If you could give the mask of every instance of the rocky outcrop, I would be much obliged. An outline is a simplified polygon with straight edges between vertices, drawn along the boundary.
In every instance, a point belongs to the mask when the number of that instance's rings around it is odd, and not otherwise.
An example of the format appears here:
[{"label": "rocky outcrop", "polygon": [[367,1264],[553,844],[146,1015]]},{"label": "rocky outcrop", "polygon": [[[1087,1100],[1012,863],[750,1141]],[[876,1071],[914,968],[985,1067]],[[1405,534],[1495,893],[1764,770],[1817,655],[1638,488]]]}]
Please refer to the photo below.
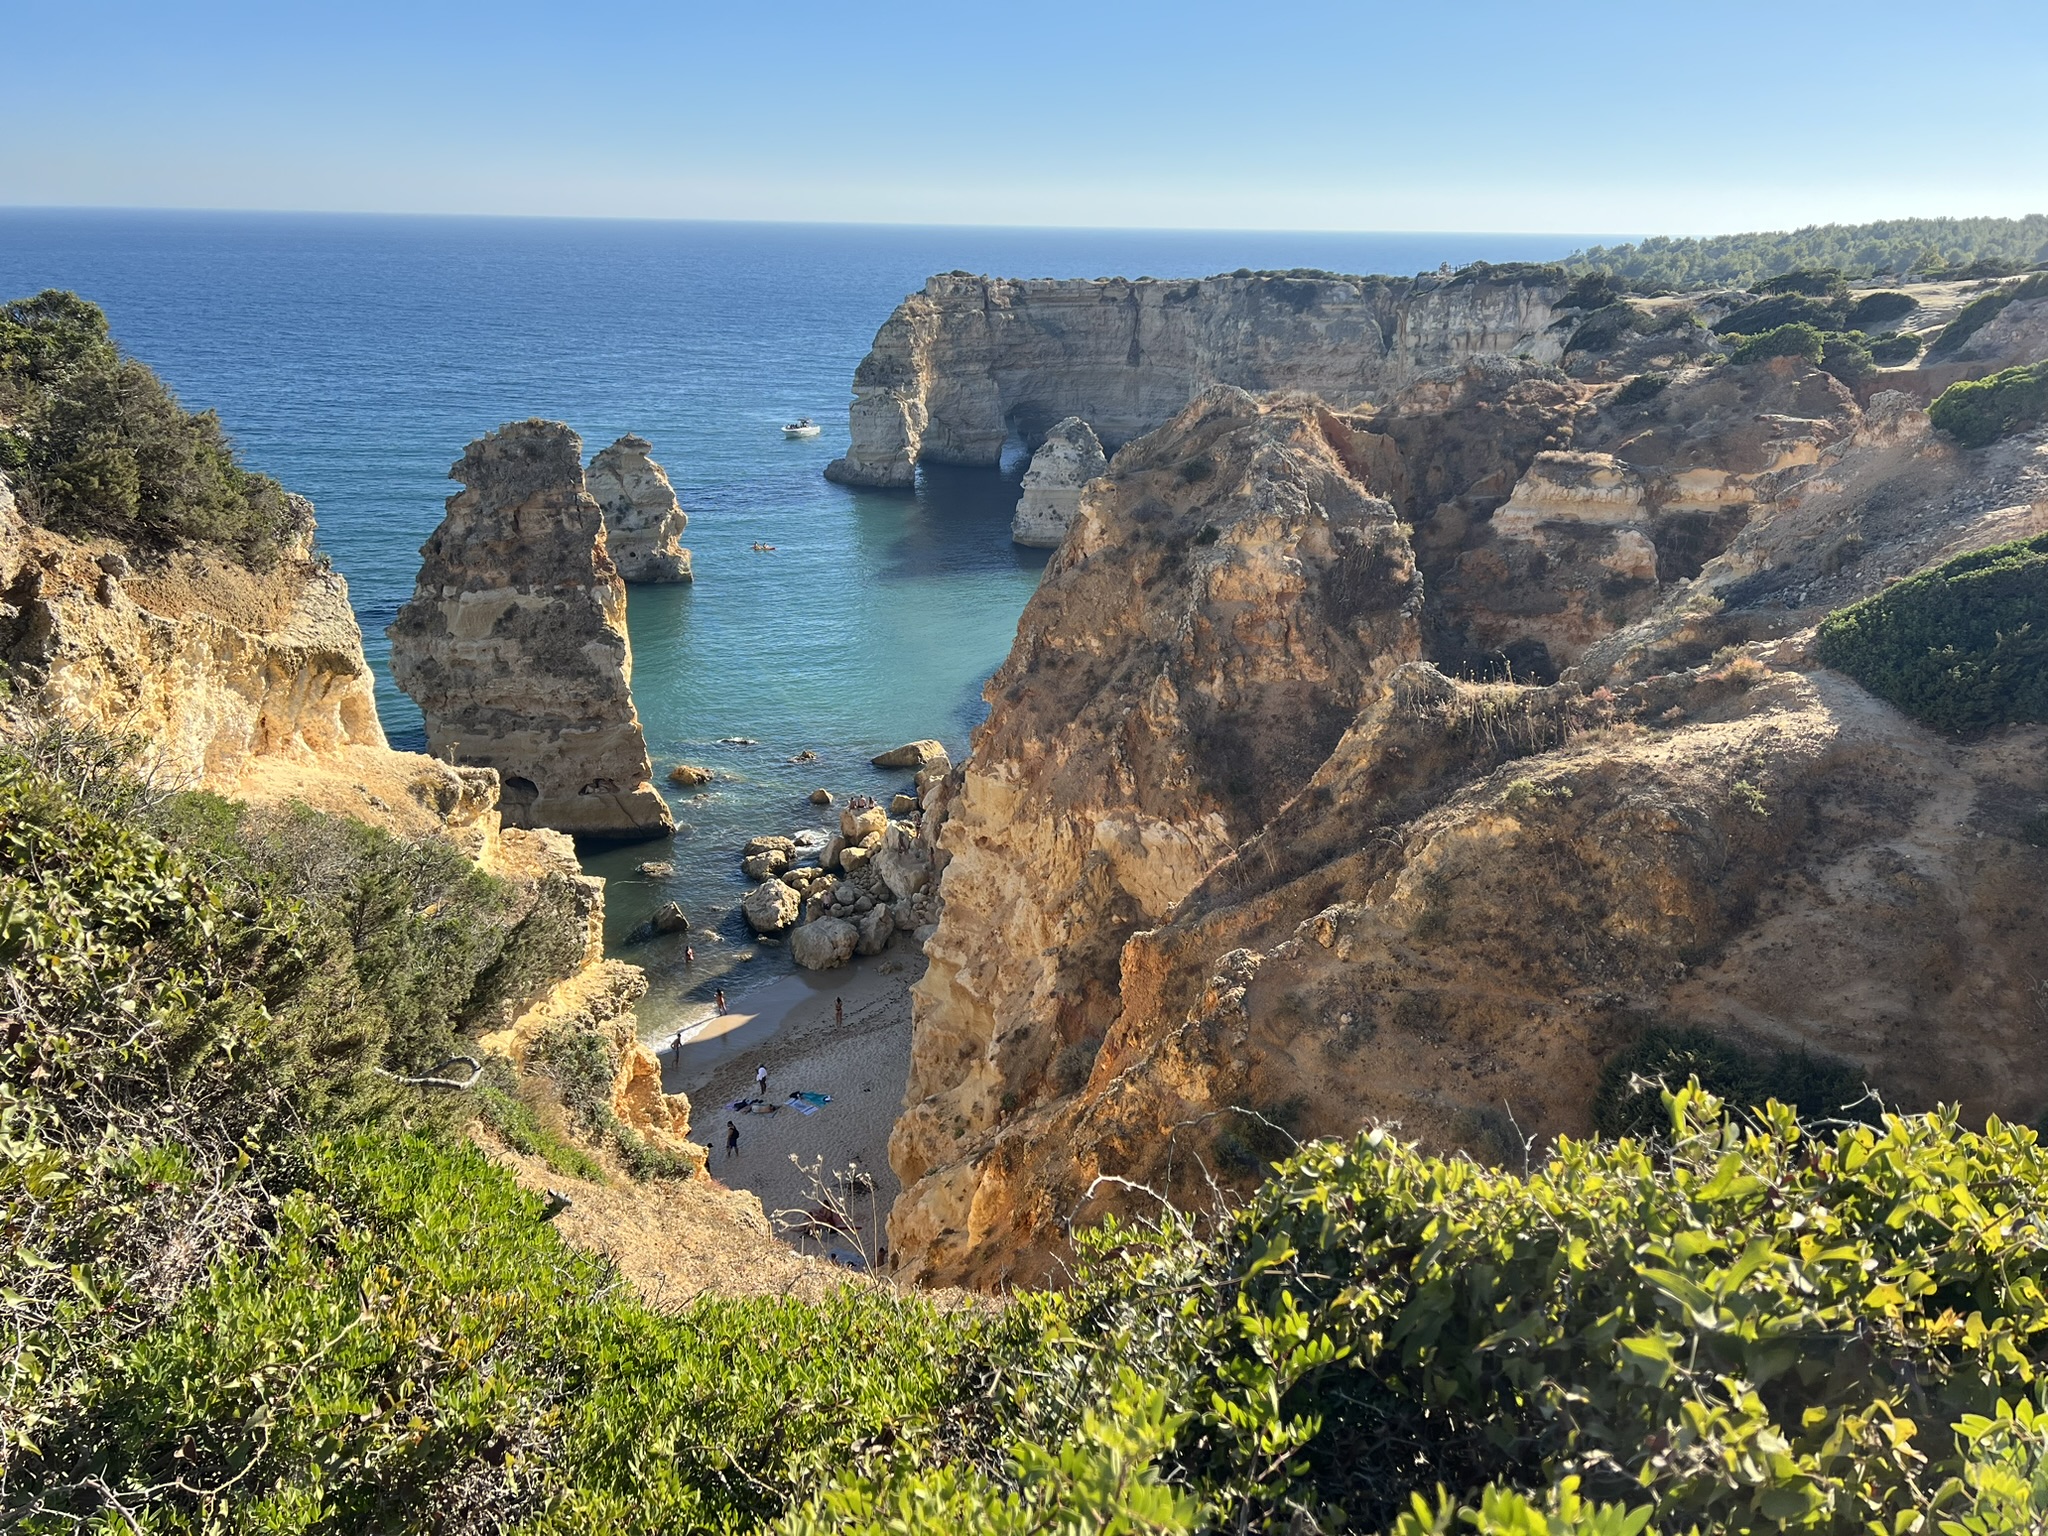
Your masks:
[{"label": "rocky outcrop", "polygon": [[608,551],[622,579],[629,583],[675,583],[693,581],[690,552],[679,543],[689,521],[662,466],[650,458],[651,443],[629,433],[595,456],[586,471],[586,486],[602,512]]},{"label": "rocky outcrop", "polygon": [[1420,375],[1479,356],[1519,354],[1550,363],[1560,357],[1568,325],[1559,329],[1558,291],[1538,283],[1495,279],[1475,268],[1454,278],[1398,279],[1311,274],[1240,274],[1196,280],[1010,280],[954,274],[933,277],[890,316],[855,374],[848,453],[828,466],[827,477],[855,486],[909,486],[918,461],[994,466],[1011,435],[1035,444],[1062,418],[1079,417],[1111,449],[1161,425],[1207,388],[1220,382],[1254,390],[1304,389],[1339,407],[1381,400]]},{"label": "rocky outcrop", "polygon": [[1032,458],[1021,484],[1022,493],[1012,523],[1012,542],[1031,547],[1057,548],[1076,517],[1082,487],[1107,470],[1107,460],[1096,434],[1079,417],[1069,417],[1052,427]]},{"label": "rocky outcrop", "polygon": [[651,768],[630,689],[631,666],[623,584],[609,557],[599,508],[584,486],[578,437],[560,423],[526,420],[472,443],[450,473],[465,489],[448,499],[446,517],[426,544],[415,594],[391,628],[393,678],[421,705],[432,753],[501,772],[506,820],[600,838],[647,838],[672,831],[671,813],[650,780]]},{"label": "rocky outcrop", "polygon": [[1343,1134],[1388,1119],[1437,1146],[1519,1159],[1521,1137],[1586,1132],[1601,1064],[1654,1022],[1705,1027],[1756,1050],[1805,1049],[1841,1059],[1900,1104],[1949,1100],[2031,1121],[2048,1101],[2038,977],[2048,972],[2044,853],[2024,840],[2048,733],[2028,727],[1973,745],[1940,740],[1811,660],[1806,637],[1819,615],[1945,555],[2048,528],[2048,448],[2026,438],[1960,454],[1904,395],[1875,395],[1866,411],[1832,378],[1796,362],[1690,369],[1630,398],[1523,359],[1482,359],[1417,380],[1375,410],[1218,392],[1120,452],[1091,490],[1026,613],[936,840],[938,923],[916,999],[911,1081],[890,1154],[905,1187],[891,1217],[891,1248],[917,1277],[990,1286],[1056,1274],[1071,1221],[1138,1207],[1125,1179],[1206,1208],[1210,1179],[1242,1189],[1293,1135]]},{"label": "rocky outcrop", "polygon": [[314,550],[311,504],[292,496],[297,525],[276,563],[259,573],[202,547],[138,552],[105,540],[73,540],[27,524],[0,477],[0,655],[12,679],[12,709],[38,711],[133,738],[158,782],[233,793],[244,774],[264,760],[288,760],[309,774],[358,749],[382,754],[386,745],[375,707],[373,682],[343,578]]}]

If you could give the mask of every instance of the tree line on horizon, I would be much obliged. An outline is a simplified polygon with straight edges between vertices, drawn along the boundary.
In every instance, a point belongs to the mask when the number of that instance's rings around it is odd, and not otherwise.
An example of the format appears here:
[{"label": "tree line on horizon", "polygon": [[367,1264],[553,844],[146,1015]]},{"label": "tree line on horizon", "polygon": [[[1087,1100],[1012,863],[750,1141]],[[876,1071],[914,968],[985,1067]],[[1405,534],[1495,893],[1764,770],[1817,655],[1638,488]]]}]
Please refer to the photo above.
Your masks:
[{"label": "tree line on horizon", "polygon": [[1568,272],[1604,271],[1637,284],[1679,288],[1748,283],[1803,268],[1834,268],[1851,275],[2007,275],[2048,261],[2048,213],[2015,218],[1927,218],[1807,226],[1793,231],[1755,232],[1699,238],[1658,236],[1638,242],[1578,249],[1560,263]]}]

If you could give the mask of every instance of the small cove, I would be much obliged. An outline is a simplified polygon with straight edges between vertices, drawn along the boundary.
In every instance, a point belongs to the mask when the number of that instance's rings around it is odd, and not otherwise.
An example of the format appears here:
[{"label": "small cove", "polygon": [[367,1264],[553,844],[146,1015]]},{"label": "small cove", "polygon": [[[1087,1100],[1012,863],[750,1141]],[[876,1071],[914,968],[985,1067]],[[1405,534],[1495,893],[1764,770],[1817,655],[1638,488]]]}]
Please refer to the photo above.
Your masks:
[{"label": "small cove", "polygon": [[[634,687],[658,781],[679,761],[719,775],[702,793],[665,787],[680,825],[675,840],[585,853],[585,868],[608,879],[608,937],[650,976],[640,1022],[652,1041],[709,1015],[714,989],[765,1020],[756,991],[798,983],[783,947],[751,940],[739,915],[738,850],[747,837],[827,824],[810,791],[887,796],[910,776],[871,769],[868,757],[908,739],[936,736],[958,757],[984,711],[980,688],[1004,655],[1047,555],[1008,542],[1021,457],[999,471],[928,467],[914,492],[856,491],[826,483],[819,472],[845,445],[844,409],[854,368],[892,307],[931,273],[957,269],[1033,276],[1193,276],[1245,266],[1406,273],[1450,262],[1552,258],[1583,242],[1571,236],[1046,230],[0,209],[0,297],[68,287],[103,305],[122,344],[159,370],[189,406],[217,408],[246,460],[316,502],[321,542],[349,581],[393,745],[423,745],[417,709],[389,684],[383,631],[412,590],[420,545],[440,519],[448,466],[472,438],[522,416],[564,419],[584,437],[586,458],[628,430],[649,438],[689,513],[696,586],[630,589]],[[693,934],[621,949],[616,943],[670,898],[691,915]],[[785,441],[778,425],[805,414],[826,426],[819,438]],[[672,877],[641,876],[643,861],[673,861]]]}]

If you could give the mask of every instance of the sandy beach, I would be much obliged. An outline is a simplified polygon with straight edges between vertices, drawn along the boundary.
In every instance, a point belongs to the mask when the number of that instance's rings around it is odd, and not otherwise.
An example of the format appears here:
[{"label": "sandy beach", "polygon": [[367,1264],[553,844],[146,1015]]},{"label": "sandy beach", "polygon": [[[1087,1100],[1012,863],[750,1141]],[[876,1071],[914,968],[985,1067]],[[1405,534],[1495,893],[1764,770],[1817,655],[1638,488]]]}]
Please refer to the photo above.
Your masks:
[{"label": "sandy beach", "polygon": [[[688,1093],[692,1104],[691,1139],[711,1148],[710,1175],[724,1185],[756,1193],[771,1219],[809,1252],[835,1247],[874,1256],[885,1237],[887,1214],[899,1187],[887,1161],[887,1139],[902,1102],[908,1073],[911,1013],[908,987],[923,973],[923,958],[906,947],[828,972],[796,972],[729,1000],[730,1011],[706,1023],[675,1052],[670,1039],[648,1038],[662,1061],[665,1091]],[[873,1180],[873,1189],[850,1191],[844,1200],[857,1230],[827,1243],[795,1236],[802,1212],[818,1204],[815,1178],[798,1164],[825,1176],[856,1166]],[[754,1096],[756,1068],[767,1066],[770,1103],[781,1106],[771,1113],[734,1112],[731,1102]],[[786,1104],[792,1090],[829,1095],[830,1102],[808,1116]],[[725,1146],[728,1121],[741,1132],[737,1155],[728,1157]],[[836,1022],[835,1002],[843,1003],[844,1023]]]}]

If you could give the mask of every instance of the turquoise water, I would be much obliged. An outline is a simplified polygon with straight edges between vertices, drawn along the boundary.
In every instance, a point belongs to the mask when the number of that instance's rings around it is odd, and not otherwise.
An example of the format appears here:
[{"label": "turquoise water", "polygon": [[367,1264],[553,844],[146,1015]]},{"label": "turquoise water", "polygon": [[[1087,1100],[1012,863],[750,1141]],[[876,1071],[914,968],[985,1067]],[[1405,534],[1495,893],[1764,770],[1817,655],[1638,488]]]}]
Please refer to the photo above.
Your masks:
[{"label": "turquoise water", "polygon": [[[446,470],[469,440],[511,419],[536,415],[569,421],[592,453],[628,430],[649,438],[690,515],[695,587],[631,589],[636,696],[658,777],[679,760],[726,774],[705,796],[673,792],[677,841],[591,855],[586,867],[610,877],[609,932],[623,936],[663,899],[681,900],[702,932],[691,971],[671,938],[631,950],[654,982],[643,1017],[654,1030],[700,1012],[718,984],[735,994],[788,968],[780,950],[752,945],[738,916],[737,849],[747,836],[820,824],[807,792],[884,793],[902,779],[867,768],[868,756],[907,739],[936,735],[958,753],[983,712],[979,688],[1004,655],[1045,556],[1008,543],[1020,462],[999,471],[928,470],[915,493],[859,492],[826,484],[819,471],[842,447],[852,370],[893,306],[932,272],[960,269],[1024,276],[1193,276],[1245,266],[1406,273],[1464,261],[1553,258],[1586,240],[1569,236],[1129,232],[0,210],[0,298],[67,286],[104,305],[121,342],[165,375],[189,406],[217,408],[250,463],[314,499],[323,543],[350,582],[394,745],[422,745],[418,711],[388,683],[383,630],[412,590],[418,547],[440,519]],[[818,439],[785,441],[778,425],[802,414],[826,424]],[[639,862],[673,857],[673,879],[644,880]]]}]

